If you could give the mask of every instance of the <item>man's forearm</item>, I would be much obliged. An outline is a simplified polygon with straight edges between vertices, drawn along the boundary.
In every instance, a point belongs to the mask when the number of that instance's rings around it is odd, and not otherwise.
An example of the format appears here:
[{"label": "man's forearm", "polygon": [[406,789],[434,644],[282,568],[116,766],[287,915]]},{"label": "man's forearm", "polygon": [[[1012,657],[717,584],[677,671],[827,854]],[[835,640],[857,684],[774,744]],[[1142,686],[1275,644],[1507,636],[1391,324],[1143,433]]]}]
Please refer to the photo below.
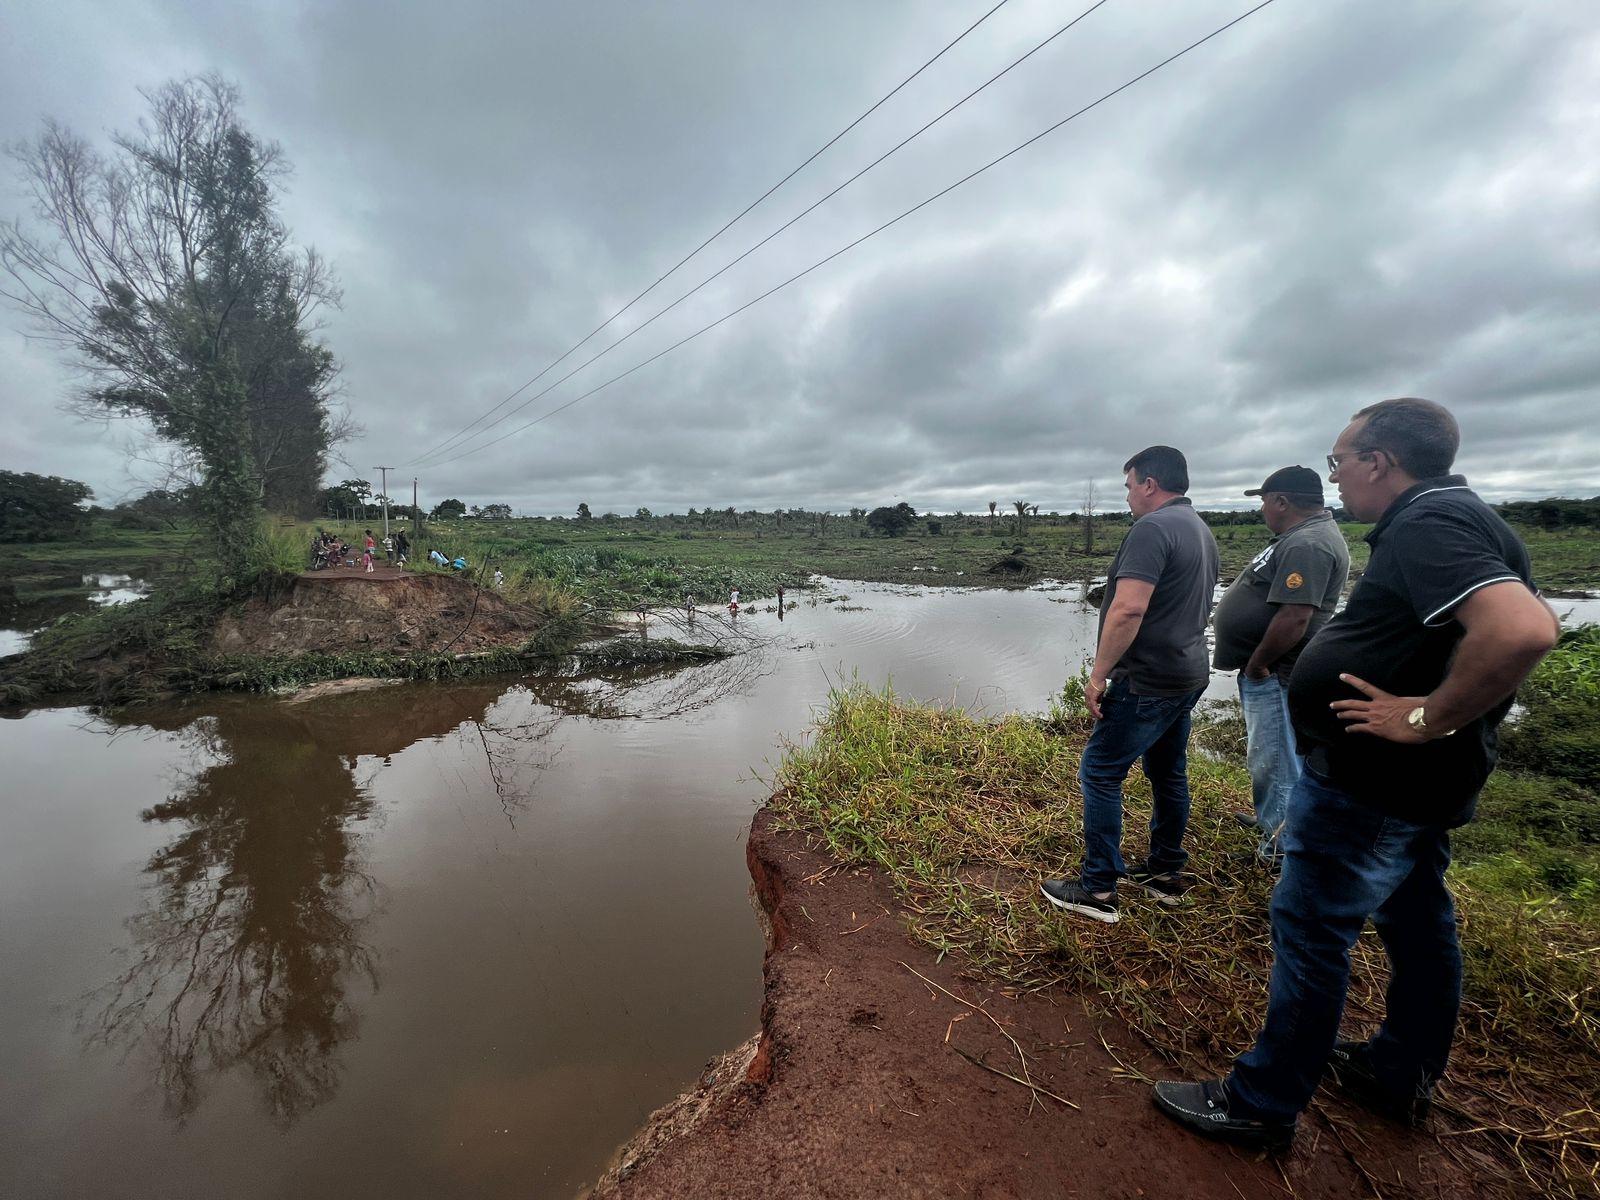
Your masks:
[{"label": "man's forearm", "polygon": [[1101,630],[1090,678],[1104,681],[1132,644],[1142,624],[1144,613],[1114,608],[1109,612]]},{"label": "man's forearm", "polygon": [[1508,641],[1498,633],[1480,629],[1467,631],[1459,644],[1449,672],[1424,703],[1425,719],[1430,730],[1455,730],[1481,716],[1512,695],[1549,648],[1532,641]]},{"label": "man's forearm", "polygon": [[1300,641],[1309,625],[1311,609],[1307,606],[1295,605],[1280,605],[1274,614],[1260,642],[1252,654],[1245,669],[1248,673],[1268,670]]}]

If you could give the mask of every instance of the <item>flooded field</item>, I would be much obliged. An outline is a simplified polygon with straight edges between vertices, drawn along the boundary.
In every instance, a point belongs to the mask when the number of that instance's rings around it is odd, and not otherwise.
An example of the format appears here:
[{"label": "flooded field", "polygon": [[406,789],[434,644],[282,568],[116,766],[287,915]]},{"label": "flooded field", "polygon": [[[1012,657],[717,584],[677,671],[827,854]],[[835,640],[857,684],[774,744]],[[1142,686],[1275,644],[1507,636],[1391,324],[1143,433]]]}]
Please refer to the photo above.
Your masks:
[{"label": "flooded field", "polygon": [[0,656],[16,653],[25,648],[33,632],[59,617],[71,613],[87,612],[104,605],[127,603],[145,596],[150,590],[148,582],[124,574],[90,573],[64,576],[55,580],[42,599],[24,601],[0,612]]},{"label": "flooded field", "polygon": [[[646,1114],[692,1081],[705,1061],[756,1030],[762,938],[748,902],[742,838],[781,739],[801,735],[832,681],[892,682],[901,694],[993,711],[1040,710],[1092,647],[1095,617],[1073,585],[1014,591],[930,591],[829,581],[779,619],[765,602],[736,620],[751,648],[731,661],[659,677],[402,685],[304,703],[234,697],[141,712],[119,722],[64,708],[0,722],[0,758],[7,775],[0,825],[0,1195],[302,1197],[566,1196],[595,1175]],[[701,627],[730,632],[728,617],[706,615]]]}]

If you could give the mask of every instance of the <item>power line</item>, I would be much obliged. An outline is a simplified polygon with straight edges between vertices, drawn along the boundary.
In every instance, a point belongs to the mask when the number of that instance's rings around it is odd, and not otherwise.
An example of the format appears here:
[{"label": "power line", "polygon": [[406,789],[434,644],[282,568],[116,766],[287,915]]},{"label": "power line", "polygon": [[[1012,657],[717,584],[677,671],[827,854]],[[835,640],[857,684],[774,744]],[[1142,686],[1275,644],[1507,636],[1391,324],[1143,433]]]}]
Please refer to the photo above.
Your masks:
[{"label": "power line", "polygon": [[408,466],[441,451],[458,442],[475,427],[541,378],[627,311],[734,225],[940,59],[1009,1],[1000,0],[956,37],[810,155],[644,289],[537,374],[463,429],[429,452],[403,464]]},{"label": "power line", "polygon": [[[1085,10],[1016,59],[814,202],[634,328],[572,370],[487,425],[476,435],[457,443],[456,450],[518,413],[649,326],[780,235],[958,109],[1064,34],[1109,0],[1097,0]],[[441,452],[444,446],[423,454],[422,459]]]},{"label": "power line", "polygon": [[1275,0],[1262,0],[1253,7],[1033,136],[808,267],[653,355],[546,413],[482,445],[460,452],[433,465],[443,466],[495,445],[572,407],[607,387],[627,377],[754,306],[998,165],[1079,117],[1090,111],[1270,5]]}]

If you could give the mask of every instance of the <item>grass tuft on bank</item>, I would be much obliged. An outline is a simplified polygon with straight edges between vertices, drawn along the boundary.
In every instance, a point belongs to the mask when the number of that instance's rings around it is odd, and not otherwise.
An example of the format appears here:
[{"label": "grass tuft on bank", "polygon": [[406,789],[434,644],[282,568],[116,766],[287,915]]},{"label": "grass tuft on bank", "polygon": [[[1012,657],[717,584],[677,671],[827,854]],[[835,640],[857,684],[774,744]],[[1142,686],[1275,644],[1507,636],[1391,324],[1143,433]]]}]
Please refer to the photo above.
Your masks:
[{"label": "grass tuft on bank", "polygon": [[[1089,725],[1066,702],[1049,718],[979,719],[958,710],[903,703],[892,694],[856,686],[835,691],[809,740],[788,748],[775,774],[772,807],[786,824],[820,838],[839,859],[884,870],[909,912],[911,934],[937,950],[962,955],[974,974],[1020,988],[1066,987],[1130,1026],[1182,1072],[1218,1072],[1250,1042],[1263,1017],[1271,959],[1267,913],[1271,876],[1234,856],[1253,844],[1227,813],[1249,805],[1249,778],[1238,764],[1210,754],[1191,754],[1191,867],[1201,878],[1193,904],[1173,911],[1126,896],[1120,925],[1099,928],[1058,914],[1037,895],[1038,879],[1071,871],[1082,852],[1078,759]],[[1453,880],[1460,908],[1467,976],[1460,1044],[1439,1100],[1452,1153],[1490,1153],[1544,1195],[1592,1195],[1600,1175],[1600,1115],[1595,1112],[1594,1080],[1600,1077],[1600,913],[1527,873],[1509,872],[1503,851],[1468,842]],[[1380,944],[1369,930],[1356,949],[1346,1028],[1369,1033],[1380,1018],[1386,973]],[[1581,852],[1595,801],[1558,788],[1542,825],[1568,829]],[[1518,836],[1505,825],[1527,814],[1514,779],[1486,807],[1479,830],[1485,838]],[[1126,845],[1137,848],[1148,837],[1149,787],[1137,770],[1129,781]]]}]

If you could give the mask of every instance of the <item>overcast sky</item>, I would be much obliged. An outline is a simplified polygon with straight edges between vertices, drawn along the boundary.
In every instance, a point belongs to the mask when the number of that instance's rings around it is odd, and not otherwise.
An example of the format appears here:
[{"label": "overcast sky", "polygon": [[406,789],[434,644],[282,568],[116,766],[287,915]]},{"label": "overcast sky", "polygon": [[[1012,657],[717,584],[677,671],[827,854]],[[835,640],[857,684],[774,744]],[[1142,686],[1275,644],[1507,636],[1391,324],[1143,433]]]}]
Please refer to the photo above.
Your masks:
[{"label": "overcast sky", "polygon": [[[323,333],[343,364],[344,399],[364,430],[332,477],[401,464],[397,496],[418,475],[425,504],[447,496],[544,513],[699,507],[844,507],[906,500],[919,509],[978,511],[1017,499],[1072,510],[1090,477],[1116,501],[1122,460],[1153,441],[1186,451],[1198,502],[1235,503],[1277,465],[1319,462],[1353,409],[1390,395],[1422,395],[1448,404],[1464,426],[1463,471],[1493,497],[1600,494],[1600,11],[1593,0],[1279,0],[1225,34],[743,314],[560,414],[457,462],[412,464],[528,380],[978,18],[994,1],[751,4],[748,0],[405,4],[358,0],[263,4],[11,0],[0,12],[0,139],[15,143],[50,115],[93,138],[137,122],[141,87],[213,69],[239,84],[250,129],[281,143],[296,169],[280,207],[297,238],[331,258],[346,294]],[[1244,11],[1252,0],[1110,0],[1057,41],[685,303],[491,432],[496,437],[609,379],[813,263]],[[1076,15],[1089,1],[1010,0],[957,47],[611,327],[513,402],[519,403],[656,312]],[[80,381],[52,346],[27,340],[23,316],[0,311],[0,466],[85,479],[108,504],[145,488],[135,426],[86,423],[58,408]],[[26,213],[7,161],[0,216]]]}]

